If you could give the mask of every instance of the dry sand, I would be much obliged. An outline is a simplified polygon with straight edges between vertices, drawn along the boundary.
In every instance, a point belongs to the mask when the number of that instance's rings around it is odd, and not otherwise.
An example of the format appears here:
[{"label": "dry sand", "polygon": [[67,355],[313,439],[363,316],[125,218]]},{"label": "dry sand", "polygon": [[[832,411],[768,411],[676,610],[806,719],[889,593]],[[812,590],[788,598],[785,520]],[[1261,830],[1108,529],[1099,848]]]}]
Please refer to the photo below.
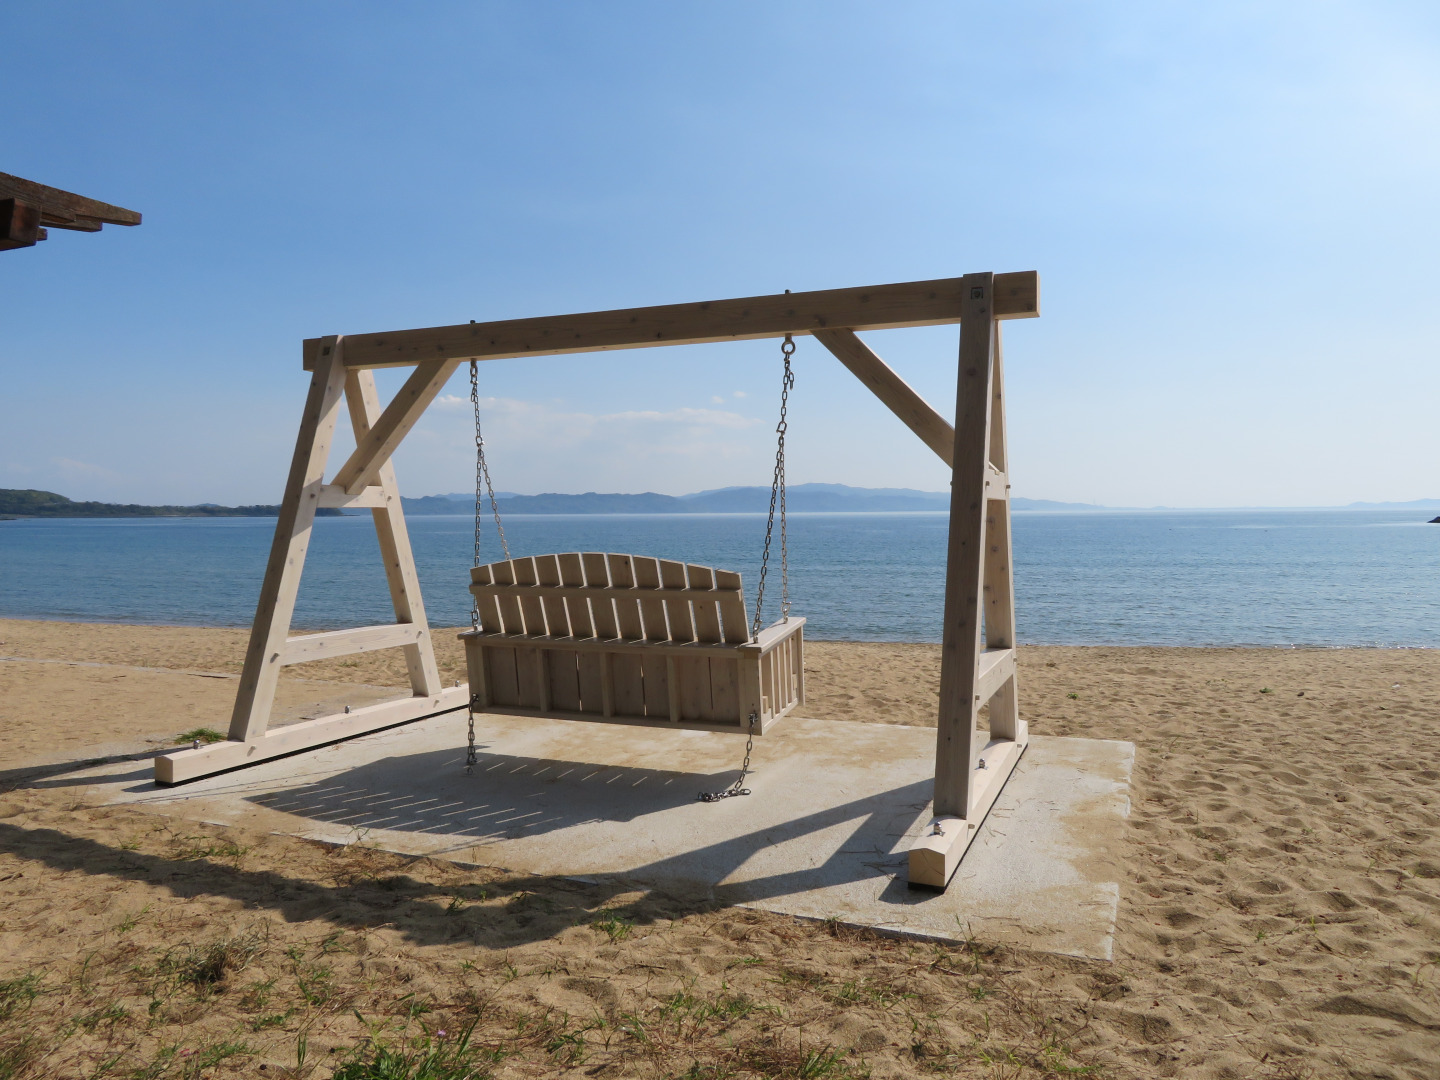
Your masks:
[{"label": "dry sand", "polygon": [[[0,657],[0,683],[0,1007],[0,1076],[327,1076],[366,1036],[416,1048],[427,1031],[473,1029],[497,1076],[853,1077],[1094,1075],[1120,1077],[1439,1077],[1440,1063],[1440,654],[1433,651],[1023,648],[1020,661],[1022,705],[1035,733],[1129,739],[1138,746],[1115,962],[1080,961],[990,946],[940,947],[702,905],[677,895],[635,894],[387,855],[358,845],[338,849],[92,805],[65,763],[107,754],[144,753],[194,727],[224,727],[246,636],[239,631],[0,621]],[[821,718],[932,724],[939,649],[924,645],[807,643],[809,714]],[[287,671],[280,698],[291,719],[338,701],[368,701],[404,680],[398,658],[380,653]],[[462,677],[459,648],[440,633],[441,671]]]}]

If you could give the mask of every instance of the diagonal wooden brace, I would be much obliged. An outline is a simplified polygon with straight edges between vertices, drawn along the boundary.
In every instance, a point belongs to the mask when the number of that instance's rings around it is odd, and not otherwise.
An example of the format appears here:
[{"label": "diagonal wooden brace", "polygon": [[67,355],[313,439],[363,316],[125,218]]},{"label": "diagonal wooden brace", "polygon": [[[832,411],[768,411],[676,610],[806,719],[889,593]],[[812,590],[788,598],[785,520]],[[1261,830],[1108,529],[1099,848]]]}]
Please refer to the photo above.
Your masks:
[{"label": "diagonal wooden brace", "polygon": [[429,405],[439,393],[459,365],[460,360],[436,360],[421,363],[375,422],[334,478],[333,485],[351,495],[358,495],[368,486],[375,483],[381,468],[389,459]]}]

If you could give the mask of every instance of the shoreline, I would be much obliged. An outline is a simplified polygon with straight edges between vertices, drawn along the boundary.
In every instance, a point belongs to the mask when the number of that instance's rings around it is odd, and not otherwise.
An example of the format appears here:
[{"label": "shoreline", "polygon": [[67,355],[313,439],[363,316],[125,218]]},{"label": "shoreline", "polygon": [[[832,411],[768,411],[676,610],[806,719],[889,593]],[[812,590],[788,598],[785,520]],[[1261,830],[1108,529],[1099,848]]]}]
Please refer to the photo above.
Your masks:
[{"label": "shoreline", "polygon": [[[1018,649],[1168,649],[1344,652],[1350,650],[1392,652],[1414,651],[1440,652],[1440,645],[1398,644],[1214,643],[1094,642],[1020,641]],[[107,627],[128,627],[145,630],[250,632],[251,623],[230,624],[143,622],[91,618],[77,619],[60,616],[13,615],[0,613],[0,633],[5,622]],[[942,642],[936,640],[829,638],[806,634],[806,644],[923,646],[939,648]],[[294,634],[320,633],[350,628],[342,626],[296,624],[290,628]],[[467,627],[444,627],[431,625],[430,630],[437,640],[444,635],[463,633]]]}]

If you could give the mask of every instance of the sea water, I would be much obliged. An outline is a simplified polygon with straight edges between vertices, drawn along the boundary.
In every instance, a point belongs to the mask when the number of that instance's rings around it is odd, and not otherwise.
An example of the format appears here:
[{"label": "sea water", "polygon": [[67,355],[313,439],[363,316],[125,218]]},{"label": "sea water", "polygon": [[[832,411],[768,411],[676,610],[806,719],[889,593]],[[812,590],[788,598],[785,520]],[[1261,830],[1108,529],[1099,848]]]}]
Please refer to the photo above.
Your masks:
[{"label": "sea water", "polygon": [[[1440,528],[1415,511],[1284,511],[1016,512],[1013,522],[1018,635],[1023,643],[1205,645],[1440,646]],[[0,616],[67,620],[230,626],[250,624],[275,525],[274,519],[17,519],[0,523]],[[940,637],[947,517],[940,513],[795,515],[788,521],[789,591],[793,613],[807,617],[806,634],[813,639],[935,641]],[[538,516],[507,517],[505,532],[513,555],[571,551],[629,552],[737,570],[743,574],[752,612],[766,522],[760,515]],[[295,615],[296,629],[325,629],[385,622],[393,618],[370,517],[320,518],[316,523]],[[468,517],[414,516],[408,523],[431,625],[467,624],[473,523]],[[764,610],[767,623],[777,617],[783,589],[776,531]],[[493,524],[482,541],[484,562],[501,557]]]}]

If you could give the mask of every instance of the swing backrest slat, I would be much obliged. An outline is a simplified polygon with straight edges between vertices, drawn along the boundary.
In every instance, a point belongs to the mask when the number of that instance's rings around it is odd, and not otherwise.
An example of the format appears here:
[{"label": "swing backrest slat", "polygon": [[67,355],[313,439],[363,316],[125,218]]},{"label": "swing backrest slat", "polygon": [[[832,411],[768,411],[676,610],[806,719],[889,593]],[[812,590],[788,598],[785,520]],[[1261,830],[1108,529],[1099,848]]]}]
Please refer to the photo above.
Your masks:
[{"label": "swing backrest slat", "polygon": [[689,642],[742,644],[750,639],[741,576],[734,572],[642,556],[591,552],[541,555],[497,562],[471,568],[472,590],[480,611],[480,627],[483,632],[518,636],[683,643]]}]

